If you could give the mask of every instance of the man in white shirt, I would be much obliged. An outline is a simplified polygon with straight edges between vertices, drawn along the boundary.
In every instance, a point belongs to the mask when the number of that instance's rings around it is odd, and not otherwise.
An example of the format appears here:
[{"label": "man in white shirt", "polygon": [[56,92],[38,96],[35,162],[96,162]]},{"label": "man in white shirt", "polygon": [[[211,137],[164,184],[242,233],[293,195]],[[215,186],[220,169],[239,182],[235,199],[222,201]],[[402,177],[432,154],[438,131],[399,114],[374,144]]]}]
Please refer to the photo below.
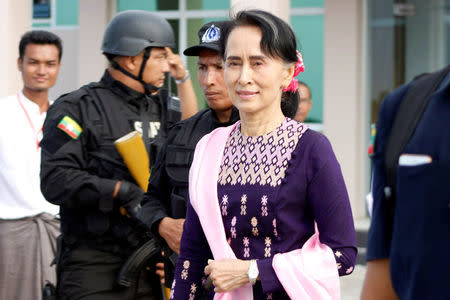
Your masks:
[{"label": "man in white shirt", "polygon": [[43,287],[47,281],[56,282],[55,267],[49,267],[56,251],[56,238],[59,234],[59,220],[55,217],[60,208],[46,201],[40,190],[40,169],[41,151],[39,143],[42,138],[42,126],[50,103],[48,97],[49,90],[55,83],[59,71],[62,52],[62,44],[60,38],[54,34],[46,31],[29,31],[22,36],[19,47],[18,69],[22,73],[23,89],[15,94],[0,100],[0,299],[41,299]]}]

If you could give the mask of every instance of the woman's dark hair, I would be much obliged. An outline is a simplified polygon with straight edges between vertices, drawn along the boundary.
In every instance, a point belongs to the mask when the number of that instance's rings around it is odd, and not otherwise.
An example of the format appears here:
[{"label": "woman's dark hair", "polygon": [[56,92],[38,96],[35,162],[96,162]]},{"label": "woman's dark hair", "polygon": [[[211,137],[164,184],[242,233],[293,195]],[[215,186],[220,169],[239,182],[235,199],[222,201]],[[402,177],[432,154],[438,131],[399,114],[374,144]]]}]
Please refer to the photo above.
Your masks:
[{"label": "woman's dark hair", "polygon": [[[297,62],[298,58],[296,52],[297,47],[295,34],[287,23],[278,17],[268,12],[261,10],[244,10],[239,12],[232,18],[230,26],[224,30],[221,42],[222,56],[225,60],[226,47],[227,41],[230,33],[237,27],[249,25],[260,28],[262,35],[260,46],[262,52],[272,58],[279,58],[284,62],[288,64]],[[298,101],[293,96],[291,92],[284,92],[281,101],[281,107],[284,115],[292,118],[296,112]]]},{"label": "woman's dark hair", "polygon": [[31,44],[35,44],[44,45],[48,44],[57,46],[58,52],[58,57],[60,62],[62,55],[62,43],[60,38],[55,34],[47,31],[39,30],[33,30],[25,33],[21,38],[19,45],[19,56],[22,61],[25,54],[26,45]]},{"label": "woman's dark hair", "polygon": [[294,92],[289,91],[285,92],[283,92],[281,103],[281,109],[284,115],[285,116],[292,119],[295,117],[298,108],[299,100],[299,92],[298,90]]}]

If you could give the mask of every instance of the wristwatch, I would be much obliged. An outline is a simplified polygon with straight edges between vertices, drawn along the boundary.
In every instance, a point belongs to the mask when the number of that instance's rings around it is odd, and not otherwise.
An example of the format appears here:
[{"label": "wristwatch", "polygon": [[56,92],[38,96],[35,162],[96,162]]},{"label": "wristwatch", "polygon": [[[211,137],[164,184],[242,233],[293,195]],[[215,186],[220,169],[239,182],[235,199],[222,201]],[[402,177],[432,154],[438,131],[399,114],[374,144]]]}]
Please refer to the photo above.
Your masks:
[{"label": "wristwatch", "polygon": [[186,69],[186,74],[184,78],[183,79],[179,79],[179,80],[175,78],[173,79],[175,79],[175,83],[178,85],[183,83],[189,79],[190,78],[190,74],[189,70]]},{"label": "wristwatch", "polygon": [[259,275],[259,272],[258,267],[256,261],[257,260],[252,260],[251,259],[250,264],[248,271],[248,275],[249,281],[250,282],[252,286],[253,285],[255,284]]}]

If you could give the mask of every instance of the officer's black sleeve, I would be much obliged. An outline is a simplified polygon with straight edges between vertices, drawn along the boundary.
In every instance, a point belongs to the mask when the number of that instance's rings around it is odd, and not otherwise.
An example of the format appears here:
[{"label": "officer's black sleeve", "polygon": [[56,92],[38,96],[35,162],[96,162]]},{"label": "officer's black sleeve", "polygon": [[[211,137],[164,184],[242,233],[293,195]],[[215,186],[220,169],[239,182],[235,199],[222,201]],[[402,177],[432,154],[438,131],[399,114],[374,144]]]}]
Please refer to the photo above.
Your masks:
[{"label": "officer's black sleeve", "polygon": [[111,211],[114,205],[113,196],[116,180],[101,178],[89,172],[89,165],[87,151],[92,138],[89,127],[87,126],[79,107],[75,101],[58,101],[64,99],[59,99],[49,108],[43,128],[43,138],[40,145],[42,149],[41,168],[41,189],[43,194],[49,202],[58,205],[72,205],[80,207],[94,207],[106,212]]},{"label": "officer's black sleeve", "polygon": [[169,217],[168,213],[170,210],[169,204],[171,185],[169,178],[165,170],[167,145],[171,142],[170,135],[169,134],[168,140],[163,145],[157,156],[156,162],[151,171],[151,177],[150,175],[147,191],[144,195],[143,199],[141,203],[142,208],[138,216],[141,221],[146,224],[147,227],[150,228],[155,235],[159,236],[158,229],[159,222],[165,217]]}]

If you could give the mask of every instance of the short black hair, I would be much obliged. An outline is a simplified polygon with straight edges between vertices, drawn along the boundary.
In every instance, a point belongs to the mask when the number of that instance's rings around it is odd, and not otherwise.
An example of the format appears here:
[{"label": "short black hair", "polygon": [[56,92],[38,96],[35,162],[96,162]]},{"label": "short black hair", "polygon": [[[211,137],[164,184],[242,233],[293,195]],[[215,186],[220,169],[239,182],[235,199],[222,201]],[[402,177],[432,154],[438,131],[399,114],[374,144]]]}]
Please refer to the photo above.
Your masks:
[{"label": "short black hair", "polygon": [[25,33],[21,38],[19,45],[19,56],[21,60],[23,59],[25,52],[27,44],[32,44],[47,45],[45,44],[55,45],[57,48],[59,53],[58,54],[59,61],[61,61],[62,53],[63,49],[62,48],[62,42],[60,38],[55,34],[48,31],[40,30],[33,30]]}]

